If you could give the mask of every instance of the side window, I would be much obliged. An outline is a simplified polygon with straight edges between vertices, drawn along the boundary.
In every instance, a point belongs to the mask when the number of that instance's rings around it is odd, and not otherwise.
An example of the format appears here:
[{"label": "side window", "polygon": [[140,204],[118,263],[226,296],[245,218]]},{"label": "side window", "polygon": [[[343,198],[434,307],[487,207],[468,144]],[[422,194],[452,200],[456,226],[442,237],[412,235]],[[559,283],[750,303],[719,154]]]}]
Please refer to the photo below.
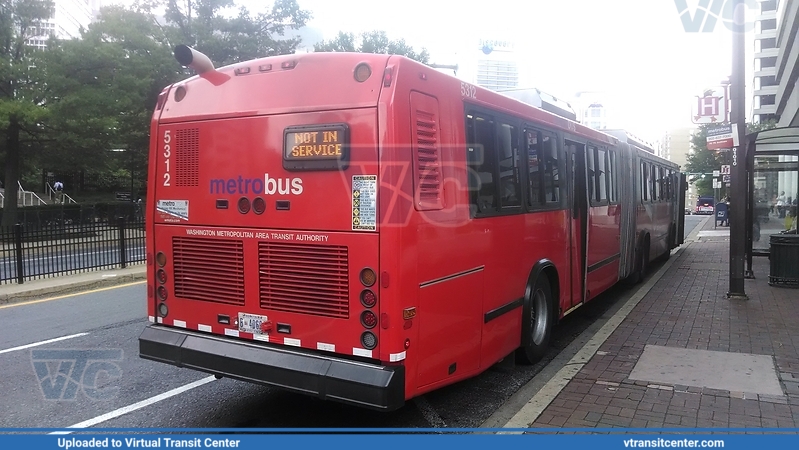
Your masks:
[{"label": "side window", "polygon": [[646,163],[642,161],[641,164],[641,202],[645,202],[649,199],[648,192],[649,192],[648,185],[649,187],[648,177],[649,171]]},{"label": "side window", "polygon": [[542,187],[542,179],[543,167],[541,155],[541,133],[534,130],[528,130],[525,132],[526,140],[527,164],[528,168],[528,206],[535,208],[540,206],[542,202],[541,196],[543,192]]},{"label": "side window", "polygon": [[598,193],[597,200],[601,202],[608,200],[607,189],[607,172],[606,168],[607,164],[606,157],[607,153],[605,149],[597,149],[596,170],[598,189]]},{"label": "side window", "polygon": [[547,136],[543,136],[542,149],[543,160],[545,164],[544,173],[544,185],[545,203],[552,205],[556,204],[560,204],[560,160],[558,157],[558,152],[556,140],[553,136]]},{"label": "side window", "polygon": [[596,185],[595,164],[595,160],[596,148],[592,146],[586,146],[586,165],[588,174],[587,175],[587,181],[588,195],[590,202],[594,202],[596,199]]},{"label": "side window", "polygon": [[657,169],[655,165],[651,163],[650,168],[650,177],[651,193],[650,197],[652,201],[658,201],[658,195],[656,169]]},{"label": "side window", "polygon": [[467,131],[468,135],[467,160],[469,172],[469,186],[471,207],[475,214],[489,214],[496,211],[497,205],[497,184],[494,178],[496,172],[496,156],[494,134],[494,122],[491,117],[476,115],[467,115]]},{"label": "side window", "polygon": [[500,182],[500,204],[502,208],[517,207],[521,207],[521,187],[519,179],[519,170],[518,133],[515,126],[504,123],[500,123],[498,129],[499,178]]},{"label": "side window", "polygon": [[610,150],[608,154],[609,154],[609,164],[607,169],[607,173],[609,189],[608,196],[610,203],[617,203],[616,173],[616,154],[615,150]]}]

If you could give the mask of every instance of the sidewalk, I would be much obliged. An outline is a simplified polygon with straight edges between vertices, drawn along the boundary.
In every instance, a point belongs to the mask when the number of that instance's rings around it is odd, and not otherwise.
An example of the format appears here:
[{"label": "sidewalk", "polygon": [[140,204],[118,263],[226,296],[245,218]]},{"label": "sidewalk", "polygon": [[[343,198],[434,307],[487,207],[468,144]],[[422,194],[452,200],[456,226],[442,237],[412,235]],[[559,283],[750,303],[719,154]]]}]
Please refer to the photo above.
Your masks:
[{"label": "sidewalk", "polygon": [[70,275],[63,275],[27,281],[22,284],[6,284],[0,285],[0,306],[8,304],[47,297],[51,297],[83,291],[139,281],[146,280],[146,264],[136,264],[123,269],[111,269],[91,271]]},{"label": "sidewalk", "polygon": [[612,317],[605,326],[612,329],[614,320],[618,325],[603,342],[600,336],[592,349],[590,342],[509,421],[506,427],[580,428],[589,427],[673,428],[677,427],[708,428],[796,428],[799,423],[799,290],[768,286],[769,260],[763,257],[754,258],[755,280],[746,280],[745,289],[749,300],[730,300],[725,296],[729,286],[729,229],[714,229],[712,220],[707,220],[697,227],[686,245],[644,283],[651,283],[651,289],[642,297],[630,299],[631,309],[626,317]]}]

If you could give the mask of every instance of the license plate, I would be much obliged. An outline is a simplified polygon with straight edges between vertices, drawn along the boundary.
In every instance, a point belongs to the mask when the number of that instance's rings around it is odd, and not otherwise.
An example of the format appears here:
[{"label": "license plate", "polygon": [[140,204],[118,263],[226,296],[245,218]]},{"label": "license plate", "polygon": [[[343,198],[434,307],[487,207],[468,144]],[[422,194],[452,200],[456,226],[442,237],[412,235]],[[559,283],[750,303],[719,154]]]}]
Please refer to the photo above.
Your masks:
[{"label": "license plate", "polygon": [[238,331],[243,332],[254,334],[263,334],[261,329],[261,325],[268,320],[267,316],[250,314],[242,313],[238,313]]}]

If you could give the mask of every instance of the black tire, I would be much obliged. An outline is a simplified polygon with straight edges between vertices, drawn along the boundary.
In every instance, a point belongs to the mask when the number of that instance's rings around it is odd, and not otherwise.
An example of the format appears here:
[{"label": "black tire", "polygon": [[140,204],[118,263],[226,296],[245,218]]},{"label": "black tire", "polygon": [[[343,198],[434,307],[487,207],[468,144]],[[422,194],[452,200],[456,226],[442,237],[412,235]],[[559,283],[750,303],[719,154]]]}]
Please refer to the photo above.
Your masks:
[{"label": "black tire", "polygon": [[640,270],[640,280],[643,281],[647,275],[649,270],[650,262],[650,242],[648,237],[644,240],[644,244],[642,248],[642,256]]},{"label": "black tire", "polygon": [[532,287],[528,286],[525,296],[525,305],[523,309],[523,333],[530,333],[526,337],[529,341],[528,345],[524,345],[517,350],[517,361],[522,364],[534,364],[539,361],[545,356],[548,349],[555,320],[555,312],[550,283],[546,275],[540,274]]}]

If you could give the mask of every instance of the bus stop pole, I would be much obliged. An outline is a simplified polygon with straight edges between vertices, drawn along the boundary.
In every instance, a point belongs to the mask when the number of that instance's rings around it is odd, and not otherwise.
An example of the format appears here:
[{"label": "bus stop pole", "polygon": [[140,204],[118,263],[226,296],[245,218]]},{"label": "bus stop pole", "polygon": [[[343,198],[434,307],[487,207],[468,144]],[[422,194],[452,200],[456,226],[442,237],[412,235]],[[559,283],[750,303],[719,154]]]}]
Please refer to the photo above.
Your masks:
[{"label": "bus stop pole", "polygon": [[746,151],[745,132],[746,128],[745,101],[745,9],[744,0],[733,0],[733,14],[732,50],[731,103],[731,120],[735,142],[731,151],[731,210],[736,213],[729,217],[730,229],[729,288],[727,297],[731,299],[747,299],[744,286],[745,240],[737,237],[744,236],[746,213]]}]

